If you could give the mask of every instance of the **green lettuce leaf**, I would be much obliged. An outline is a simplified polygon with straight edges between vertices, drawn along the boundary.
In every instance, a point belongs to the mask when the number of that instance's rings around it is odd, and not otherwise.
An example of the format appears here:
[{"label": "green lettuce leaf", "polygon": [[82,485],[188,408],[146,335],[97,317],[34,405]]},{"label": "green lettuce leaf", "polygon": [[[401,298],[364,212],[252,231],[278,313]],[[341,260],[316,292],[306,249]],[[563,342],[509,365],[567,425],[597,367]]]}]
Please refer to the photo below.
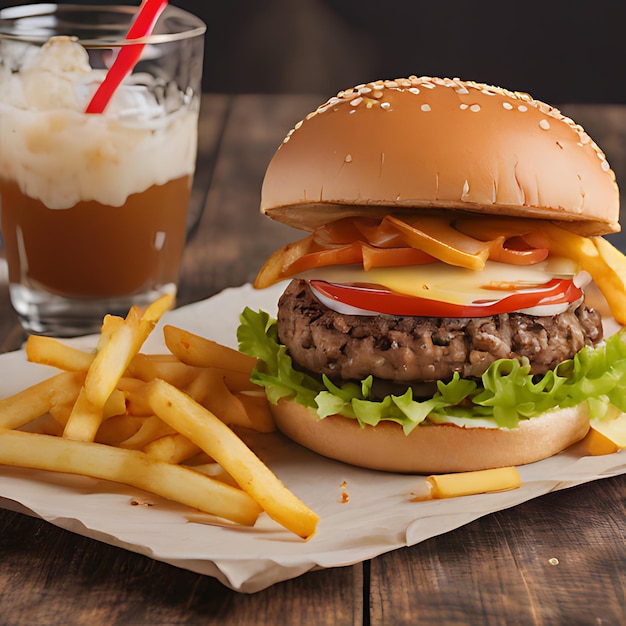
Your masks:
[{"label": "green lettuce leaf", "polygon": [[339,387],[324,376],[321,380],[294,369],[285,347],[278,342],[276,323],[267,313],[246,308],[241,315],[237,334],[240,351],[257,358],[259,362],[252,375],[252,381],[264,387],[269,400],[275,404],[281,397],[293,397],[297,402],[315,409],[320,419],[336,413],[357,420],[361,426],[375,425],[384,420],[399,423],[407,433],[428,418],[431,422],[514,428],[522,421],[559,407],[564,408],[587,402],[592,421],[602,419],[618,410],[626,413],[626,328],[595,348],[586,347],[573,358],[563,362],[556,369],[541,376],[531,376],[528,360],[501,359],[492,363],[480,380],[464,380],[457,374],[448,382],[439,381],[434,397],[424,400],[414,399],[410,388],[401,396],[390,395],[381,400],[372,399],[371,394],[373,378],[369,377],[359,383],[346,383]]}]

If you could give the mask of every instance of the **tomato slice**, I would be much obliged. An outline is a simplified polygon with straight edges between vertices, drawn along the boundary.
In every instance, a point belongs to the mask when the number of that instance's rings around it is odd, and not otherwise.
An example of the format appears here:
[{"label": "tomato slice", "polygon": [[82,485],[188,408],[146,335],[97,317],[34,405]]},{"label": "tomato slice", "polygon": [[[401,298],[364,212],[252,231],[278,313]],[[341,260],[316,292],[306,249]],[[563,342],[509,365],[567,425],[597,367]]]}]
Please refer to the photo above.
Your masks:
[{"label": "tomato slice", "polygon": [[426,317],[483,317],[516,311],[542,305],[572,303],[582,297],[582,291],[569,279],[561,279],[555,278],[541,286],[510,295],[500,299],[477,302],[465,305],[421,298],[390,291],[382,287],[367,285],[352,285],[331,283],[316,280],[310,281],[311,287],[325,297],[352,307],[380,314]]}]

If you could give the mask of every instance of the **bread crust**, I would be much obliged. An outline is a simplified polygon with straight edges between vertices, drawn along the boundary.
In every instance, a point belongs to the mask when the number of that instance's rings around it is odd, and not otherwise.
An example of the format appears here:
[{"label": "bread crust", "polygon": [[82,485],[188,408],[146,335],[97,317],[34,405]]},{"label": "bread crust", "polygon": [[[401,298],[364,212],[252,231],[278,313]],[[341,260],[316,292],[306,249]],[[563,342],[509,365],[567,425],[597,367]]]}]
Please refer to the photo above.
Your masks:
[{"label": "bread crust", "polygon": [[464,428],[449,424],[428,426],[420,425],[406,435],[400,425],[386,420],[374,427],[367,425],[361,428],[356,420],[335,415],[319,420],[313,409],[283,398],[275,405],[270,405],[279,430],[289,438],[322,455],[354,465],[370,469],[401,473],[430,474],[470,471],[532,463],[554,455],[584,438],[589,429],[589,417],[585,404],[557,410],[521,422],[518,429],[481,428]]},{"label": "bread crust", "polygon": [[262,188],[261,211],[277,220],[308,231],[337,218],[355,215],[381,216],[392,212],[444,209],[555,220],[586,236],[619,231],[619,194],[613,173],[602,152],[581,127],[555,109],[524,94],[466,81],[413,77],[393,81],[379,81],[342,92],[309,115],[292,130],[269,163]]}]

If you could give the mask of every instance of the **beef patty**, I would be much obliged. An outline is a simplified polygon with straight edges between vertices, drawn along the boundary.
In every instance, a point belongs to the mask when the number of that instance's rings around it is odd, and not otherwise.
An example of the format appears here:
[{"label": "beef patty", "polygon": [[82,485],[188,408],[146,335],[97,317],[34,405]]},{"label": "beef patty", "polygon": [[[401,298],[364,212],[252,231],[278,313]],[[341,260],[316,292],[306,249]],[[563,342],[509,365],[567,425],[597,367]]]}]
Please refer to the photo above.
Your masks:
[{"label": "beef patty", "polygon": [[371,316],[345,315],[329,309],[316,298],[304,280],[293,280],[279,301],[278,322],[278,335],[296,364],[312,372],[328,375],[331,380],[361,380],[370,375],[384,380],[405,383],[441,380],[449,380],[456,371],[463,377],[479,377],[496,359],[528,357],[532,374],[542,374],[574,355],[586,345],[594,345],[602,340],[601,318],[598,312],[582,304],[557,315],[537,317],[520,313],[503,314],[478,318],[442,318],[381,315]]}]

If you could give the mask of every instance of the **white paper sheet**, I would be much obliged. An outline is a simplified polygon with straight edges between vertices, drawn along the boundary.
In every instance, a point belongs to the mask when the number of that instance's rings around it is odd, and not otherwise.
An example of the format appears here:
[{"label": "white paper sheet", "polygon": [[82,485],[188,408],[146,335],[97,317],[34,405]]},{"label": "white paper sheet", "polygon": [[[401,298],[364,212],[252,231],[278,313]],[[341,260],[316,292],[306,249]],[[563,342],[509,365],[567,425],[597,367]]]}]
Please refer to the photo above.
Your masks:
[{"label": "white paper sheet", "polygon": [[[81,477],[5,467],[0,467],[0,506],[36,515],[62,528],[187,569],[215,577],[230,588],[244,592],[254,592],[313,569],[349,565],[404,546],[408,546],[449,531],[489,513],[508,508],[551,491],[626,472],[626,452],[597,457],[584,457],[578,445],[552,458],[519,468],[524,485],[515,491],[425,502],[410,502],[410,493],[423,486],[424,477],[389,474],[355,468],[315,455],[277,434],[255,435],[249,442],[255,451],[296,494],[321,516],[317,534],[305,543],[263,515],[252,529],[207,524],[209,518],[167,501],[143,494],[136,489]],[[248,286],[227,290],[214,298],[169,312],[162,320],[235,347],[239,312],[246,306],[274,313],[282,285],[259,292]],[[4,397],[50,375],[54,370],[26,362],[23,351],[0,355],[0,397]],[[161,328],[156,329],[144,347],[144,352],[164,352]],[[131,500],[150,501],[154,506],[132,505]],[[78,341],[90,347],[94,341],[88,338]],[[342,497],[344,489],[349,498],[345,503]]]}]

